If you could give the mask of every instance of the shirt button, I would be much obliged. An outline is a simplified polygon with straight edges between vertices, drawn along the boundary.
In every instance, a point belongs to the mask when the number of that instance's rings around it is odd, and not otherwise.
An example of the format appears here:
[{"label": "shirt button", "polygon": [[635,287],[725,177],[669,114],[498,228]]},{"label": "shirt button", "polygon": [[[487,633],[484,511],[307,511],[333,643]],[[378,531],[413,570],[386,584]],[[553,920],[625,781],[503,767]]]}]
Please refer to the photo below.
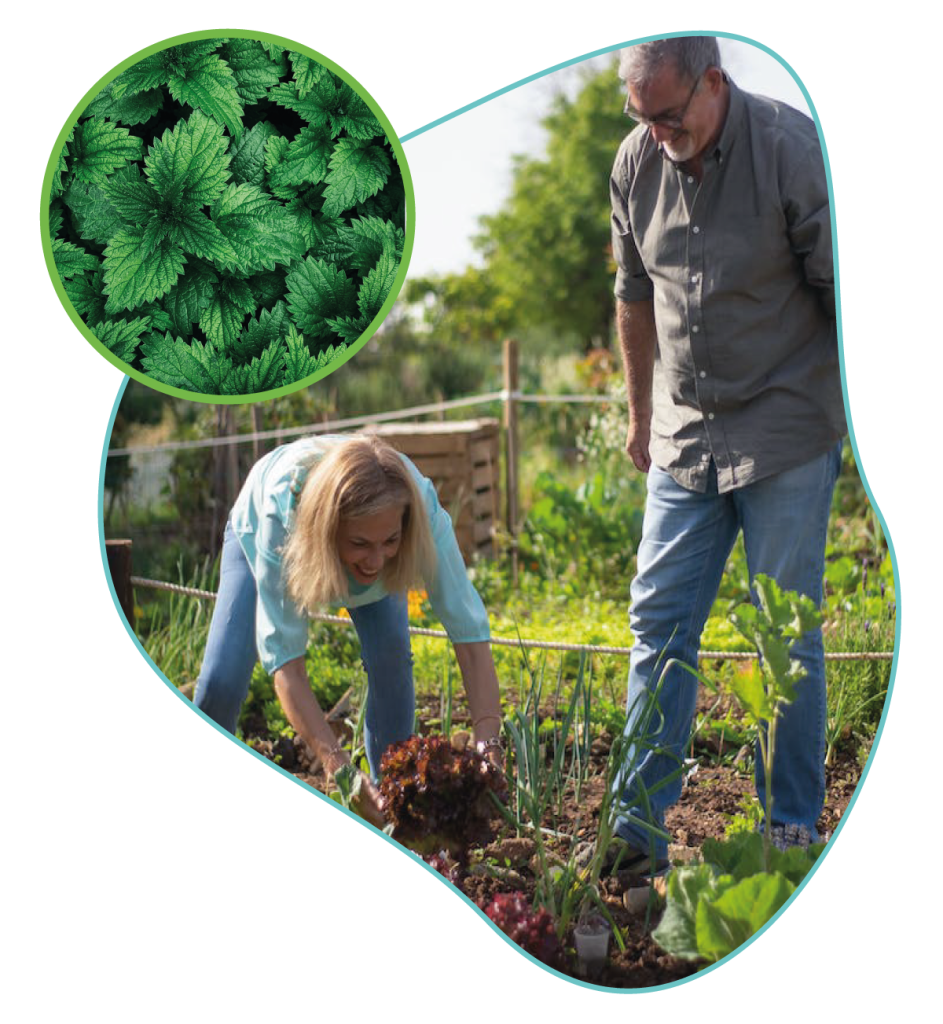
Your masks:
[{"label": "shirt button", "polygon": [[708,415],[708,419],[712,421],[715,417],[715,414],[711,411]]},{"label": "shirt button", "polygon": [[707,374],[706,375],[706,371],[702,370],[699,373],[699,377],[702,379],[706,378]]},{"label": "shirt button", "polygon": [[699,332],[699,326],[695,324],[696,325],[693,325],[691,329],[693,334],[694,332],[695,334]]},{"label": "shirt button", "polygon": [[692,230],[694,234],[699,234],[700,230],[699,226],[694,226]]},{"label": "shirt button", "polygon": [[692,176],[688,176],[686,181],[690,184],[694,182],[694,177]]},{"label": "shirt button", "polygon": [[698,276],[697,274],[693,274],[690,279],[691,283],[695,283],[696,284],[698,280]]}]

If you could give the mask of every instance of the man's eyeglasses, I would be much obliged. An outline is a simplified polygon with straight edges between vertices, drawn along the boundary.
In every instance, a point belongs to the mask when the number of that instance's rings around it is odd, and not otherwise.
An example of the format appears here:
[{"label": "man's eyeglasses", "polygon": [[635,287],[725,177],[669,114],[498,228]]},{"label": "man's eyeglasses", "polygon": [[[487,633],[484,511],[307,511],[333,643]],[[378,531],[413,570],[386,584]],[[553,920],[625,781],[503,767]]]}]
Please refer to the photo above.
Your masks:
[{"label": "man's eyeglasses", "polygon": [[684,104],[677,112],[650,116],[646,116],[632,107],[628,99],[624,106],[624,113],[638,123],[650,128],[658,127],[678,131],[682,128],[685,117],[703,76],[698,76]]}]

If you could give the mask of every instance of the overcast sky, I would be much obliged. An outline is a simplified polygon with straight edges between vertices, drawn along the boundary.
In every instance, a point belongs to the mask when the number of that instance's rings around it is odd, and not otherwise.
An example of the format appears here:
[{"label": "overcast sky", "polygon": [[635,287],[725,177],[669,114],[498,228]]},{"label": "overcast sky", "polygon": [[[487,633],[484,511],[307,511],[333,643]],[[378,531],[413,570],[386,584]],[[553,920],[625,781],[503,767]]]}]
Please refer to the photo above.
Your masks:
[{"label": "overcast sky", "polygon": [[[415,187],[417,206],[415,245],[410,264],[410,276],[459,271],[477,260],[469,239],[477,230],[477,217],[498,210],[509,191],[512,154],[541,154],[545,143],[540,123],[555,95],[562,90],[572,94],[578,86],[580,64],[545,75],[455,117],[407,141],[404,147]],[[802,91],[789,71],[775,58],[758,47],[740,41],[721,38],[722,62],[741,88],[783,100],[809,113]],[[423,127],[419,125],[397,126],[404,136]],[[609,56],[594,58],[595,63],[608,63]],[[469,96],[469,104],[481,97]]]}]

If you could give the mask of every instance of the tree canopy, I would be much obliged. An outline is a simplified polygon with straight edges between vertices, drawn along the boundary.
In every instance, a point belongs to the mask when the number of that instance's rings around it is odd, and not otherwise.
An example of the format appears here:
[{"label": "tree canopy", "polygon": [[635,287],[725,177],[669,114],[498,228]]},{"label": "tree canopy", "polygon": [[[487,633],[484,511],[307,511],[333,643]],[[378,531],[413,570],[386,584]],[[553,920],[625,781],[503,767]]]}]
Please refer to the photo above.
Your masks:
[{"label": "tree canopy", "polygon": [[612,285],[615,268],[611,257],[608,180],[616,150],[631,126],[622,113],[621,87],[614,62],[603,68],[586,69],[574,98],[559,93],[541,124],[547,129],[546,153],[540,157],[515,156],[510,194],[497,213],[480,218],[480,232],[472,242],[483,258],[483,268],[409,282],[407,297],[414,301],[432,296],[427,318],[439,329],[455,335],[455,342],[486,341],[509,332],[532,332],[580,343],[585,349],[610,343],[613,313]]}]

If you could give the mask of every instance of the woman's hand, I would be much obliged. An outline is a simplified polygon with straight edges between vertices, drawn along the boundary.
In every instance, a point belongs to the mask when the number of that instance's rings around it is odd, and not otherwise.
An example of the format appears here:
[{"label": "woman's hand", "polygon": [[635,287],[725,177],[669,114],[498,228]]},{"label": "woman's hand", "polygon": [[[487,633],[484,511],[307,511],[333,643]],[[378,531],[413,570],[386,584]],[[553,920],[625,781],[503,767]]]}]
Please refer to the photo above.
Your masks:
[{"label": "woman's hand", "polygon": [[351,804],[360,816],[372,824],[381,829],[387,824],[384,808],[384,802],[378,789],[372,780],[366,774],[359,772],[360,786],[358,795],[352,800]]}]

